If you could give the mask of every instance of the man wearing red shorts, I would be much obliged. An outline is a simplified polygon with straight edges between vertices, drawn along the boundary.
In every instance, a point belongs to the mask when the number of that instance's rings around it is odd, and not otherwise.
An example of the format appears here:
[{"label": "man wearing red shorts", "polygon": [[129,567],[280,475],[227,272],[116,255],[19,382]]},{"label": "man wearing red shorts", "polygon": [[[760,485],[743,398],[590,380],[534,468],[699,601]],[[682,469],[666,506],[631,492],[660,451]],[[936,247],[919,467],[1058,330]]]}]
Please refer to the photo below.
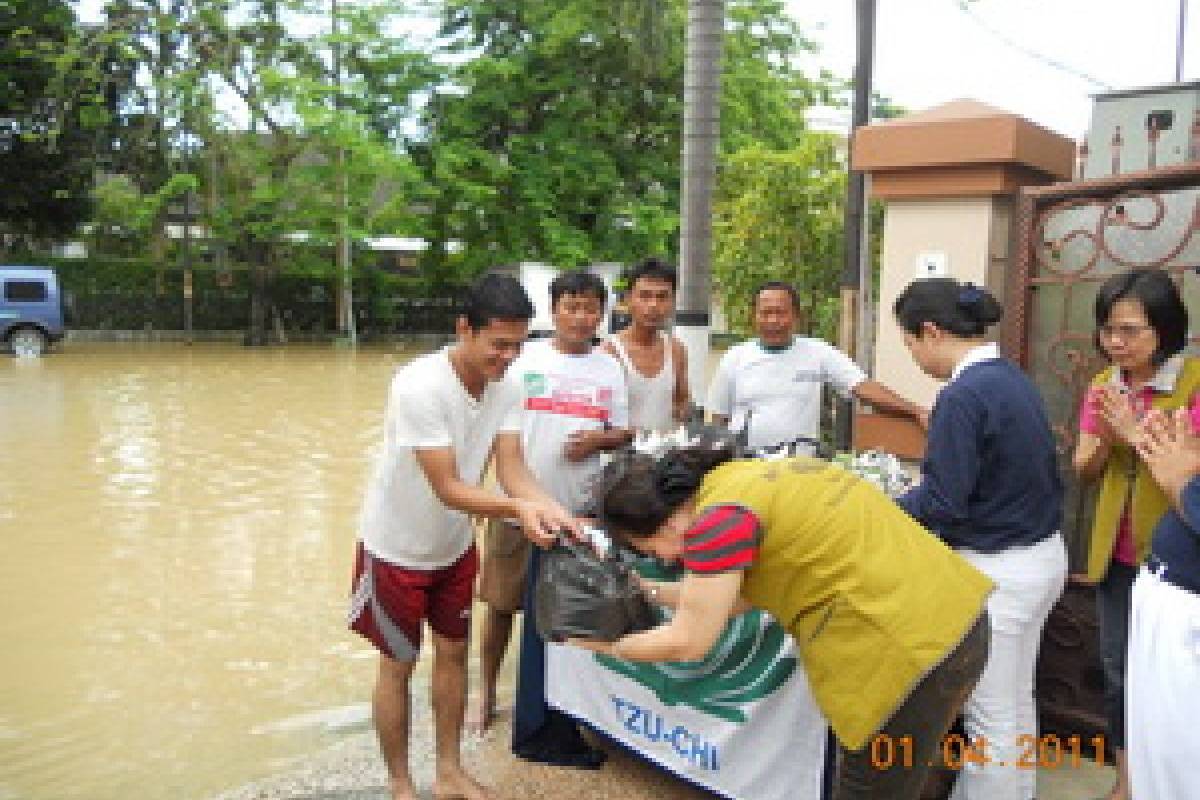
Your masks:
[{"label": "man wearing red shorts", "polygon": [[[435,798],[494,799],[494,795],[465,772],[459,759],[466,693],[466,658],[472,591],[478,561],[468,515],[516,520],[535,544],[550,544],[559,530],[578,527],[569,514],[540,489],[525,465],[520,438],[521,387],[505,377],[505,371],[520,352],[534,309],[522,287],[512,278],[489,273],[466,291],[463,314],[456,322],[457,343],[438,352],[417,358],[397,371],[390,388],[384,427],[382,452],[367,486],[360,519],[350,625],[382,652],[373,698],[374,720],[395,800],[416,800],[408,762],[410,680],[420,647],[422,622],[428,620],[434,652],[431,693],[436,739]],[[507,496],[490,493],[479,486],[489,455],[494,456],[496,476]]]}]

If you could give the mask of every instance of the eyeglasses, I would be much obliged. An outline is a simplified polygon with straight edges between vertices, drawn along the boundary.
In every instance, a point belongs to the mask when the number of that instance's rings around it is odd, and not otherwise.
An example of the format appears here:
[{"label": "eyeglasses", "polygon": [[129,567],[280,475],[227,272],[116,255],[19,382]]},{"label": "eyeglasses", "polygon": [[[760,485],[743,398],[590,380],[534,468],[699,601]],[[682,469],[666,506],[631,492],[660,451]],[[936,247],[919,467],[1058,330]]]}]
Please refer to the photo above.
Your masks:
[{"label": "eyeglasses", "polygon": [[1151,326],[1139,325],[1103,325],[1098,328],[1099,335],[1103,338],[1111,340],[1116,339],[1123,341],[1128,341],[1136,338],[1146,331],[1151,330]]}]

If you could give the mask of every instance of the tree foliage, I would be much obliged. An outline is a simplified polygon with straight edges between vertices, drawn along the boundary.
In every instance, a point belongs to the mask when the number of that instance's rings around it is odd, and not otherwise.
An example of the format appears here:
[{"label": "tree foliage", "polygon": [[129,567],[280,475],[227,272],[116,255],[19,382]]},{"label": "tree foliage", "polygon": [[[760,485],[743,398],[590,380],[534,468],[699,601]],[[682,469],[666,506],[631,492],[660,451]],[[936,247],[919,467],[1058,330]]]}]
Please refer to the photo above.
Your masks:
[{"label": "tree foliage", "polygon": [[845,178],[836,136],[809,132],[791,149],[779,151],[756,145],[744,148],[727,159],[714,206],[714,281],[719,284],[723,307],[734,330],[748,332],[753,289],[766,280],[784,280],[795,284],[802,301],[802,326],[812,333],[827,337],[832,334],[837,311],[838,281],[844,246],[842,239]]},{"label": "tree foliage", "polygon": [[107,117],[102,79],[83,55],[88,43],[86,33],[78,28],[71,6],[63,0],[0,0],[0,185],[6,188],[0,195],[0,252],[6,243],[28,247],[37,242],[56,239],[71,234],[90,211],[89,195],[95,158],[96,129]]},{"label": "tree foliage", "polygon": [[[440,0],[437,45],[417,44],[398,32],[405,27],[395,4],[360,0],[106,0],[103,24],[93,30],[80,29],[64,0],[0,0],[0,23],[20,48],[5,47],[0,62],[0,86],[19,87],[0,100],[0,117],[20,120],[20,147],[54,147],[65,175],[55,179],[48,156],[19,164],[0,151],[0,166],[13,169],[37,163],[56,209],[38,213],[58,226],[38,229],[38,235],[63,237],[86,216],[94,249],[118,256],[148,255],[169,267],[178,262],[177,246],[165,237],[167,217],[184,192],[193,192],[197,221],[210,235],[199,249],[270,275],[282,262],[333,275],[333,243],[343,229],[357,241],[375,235],[424,237],[430,244],[421,267],[430,282],[449,282],[497,264],[534,260],[564,266],[677,255],[686,0]],[[736,325],[744,325],[747,293],[760,278],[794,279],[808,303],[814,329],[828,327],[841,254],[842,162],[835,139],[805,130],[806,108],[838,103],[843,87],[827,75],[807,76],[794,65],[813,46],[786,12],[784,0],[727,0],[721,83],[721,131],[715,228],[714,284]],[[3,202],[34,203],[34,190]],[[15,18],[18,7],[42,27]]]},{"label": "tree foliage", "polygon": [[[395,232],[405,224],[404,210],[415,193],[411,162],[401,148],[398,131],[404,118],[411,118],[413,95],[433,82],[439,73],[429,58],[389,31],[396,14],[383,4],[359,2],[338,4],[336,34],[332,29],[334,4],[294,0],[109,0],[106,25],[143,70],[140,79],[121,100],[122,115],[114,130],[110,170],[128,177],[145,198],[159,197],[166,186],[182,186],[173,176],[190,174],[202,193],[201,218],[212,237],[235,261],[265,266],[289,237],[301,234],[316,245],[330,245],[344,216],[351,236]],[[344,163],[348,179],[347,205],[342,206],[338,165]],[[144,152],[162,154],[152,162],[135,160]]]},{"label": "tree foliage", "polygon": [[[437,244],[460,240],[464,246],[457,264],[442,245],[430,249],[431,268],[473,271],[493,263],[540,261],[566,266],[602,261],[630,261],[651,254],[673,255],[677,249],[686,3],[682,0],[660,0],[652,27],[632,0],[616,4],[594,0],[448,0],[442,33],[451,40],[450,52],[464,59],[449,77],[454,90],[437,93],[426,114],[430,137],[416,156],[436,194],[430,230]],[[722,150],[727,154],[753,143],[773,148],[792,146],[803,133],[803,109],[826,89],[808,80],[792,66],[795,56],[808,45],[777,0],[731,0],[723,69]]]}]

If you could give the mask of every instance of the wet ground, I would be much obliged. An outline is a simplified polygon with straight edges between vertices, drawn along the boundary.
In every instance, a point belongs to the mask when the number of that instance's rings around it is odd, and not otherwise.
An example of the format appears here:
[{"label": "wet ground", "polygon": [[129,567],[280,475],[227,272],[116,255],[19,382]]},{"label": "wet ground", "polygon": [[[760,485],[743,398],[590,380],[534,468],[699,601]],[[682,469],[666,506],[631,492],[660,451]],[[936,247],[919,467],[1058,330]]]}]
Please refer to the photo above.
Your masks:
[{"label": "wet ground", "polygon": [[[514,758],[508,750],[508,718],[502,715],[496,728],[484,739],[469,739],[465,746],[466,764],[504,800],[708,800],[717,796],[695,788],[619,748],[606,747],[610,760],[598,771],[573,770],[532,764]],[[298,769],[220,796],[213,800],[388,800],[386,779],[373,734],[364,731],[353,736]],[[1038,800],[1090,800],[1103,796],[1112,783],[1112,771],[1085,761],[1079,767],[1039,772]],[[427,793],[433,770],[426,749],[424,759],[413,759],[419,787]],[[415,724],[413,733],[429,747],[427,736],[429,721],[426,715]]]}]

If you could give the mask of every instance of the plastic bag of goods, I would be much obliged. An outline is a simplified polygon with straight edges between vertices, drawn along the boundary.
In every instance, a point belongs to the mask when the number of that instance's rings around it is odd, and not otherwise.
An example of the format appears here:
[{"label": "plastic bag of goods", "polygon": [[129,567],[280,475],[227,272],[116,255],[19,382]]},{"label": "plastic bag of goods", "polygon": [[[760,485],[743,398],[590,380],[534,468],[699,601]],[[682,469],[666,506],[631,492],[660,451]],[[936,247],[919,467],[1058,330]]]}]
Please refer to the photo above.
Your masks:
[{"label": "plastic bag of goods", "polygon": [[534,591],[534,619],[538,633],[545,641],[562,642],[570,637],[614,641],[624,635],[654,627],[658,621],[630,566],[611,554],[601,556],[590,546],[564,536],[549,550],[542,554]]}]

